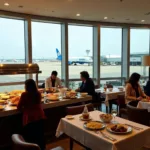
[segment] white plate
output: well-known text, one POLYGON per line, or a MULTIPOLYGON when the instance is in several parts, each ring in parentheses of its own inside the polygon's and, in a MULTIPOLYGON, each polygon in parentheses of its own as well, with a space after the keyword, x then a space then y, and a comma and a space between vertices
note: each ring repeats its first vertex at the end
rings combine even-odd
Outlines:
POLYGON ((131 132, 132 132, 132 127, 126 126, 128 125, 123 125, 126 129, 127 127, 127 131, 125 132, 116 132, 112 130, 111 129, 112 126, 113 128, 114 124, 110 124, 112 125, 109 125, 106 127, 107 131, 108 131, 114 134, 127 134, 131 132))
POLYGON ((74 119, 74 116, 70 115, 67 115, 65 118, 69 120, 74 119))
POLYGON ((100 130, 105 128, 105 125, 99 121, 90 121, 93 122, 97 122, 101 124, 101 127, 99 128, 95 128, 95 129, 87 127, 87 123, 89 122, 84 123, 84 127, 89 130, 100 130))

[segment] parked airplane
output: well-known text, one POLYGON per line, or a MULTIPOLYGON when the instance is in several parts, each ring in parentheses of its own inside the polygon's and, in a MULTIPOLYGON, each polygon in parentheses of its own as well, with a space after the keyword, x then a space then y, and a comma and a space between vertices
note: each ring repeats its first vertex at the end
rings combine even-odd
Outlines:
MULTIPOLYGON (((68 64, 71 65, 84 64, 92 65, 93 61, 91 57, 69 57, 68 64)), ((61 61, 62 60, 62 56, 58 49, 56 47, 57 59, 57 60, 61 61)))

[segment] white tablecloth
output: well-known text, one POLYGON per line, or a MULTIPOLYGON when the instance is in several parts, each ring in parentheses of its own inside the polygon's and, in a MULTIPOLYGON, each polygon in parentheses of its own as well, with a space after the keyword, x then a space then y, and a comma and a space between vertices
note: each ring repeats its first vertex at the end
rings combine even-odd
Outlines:
MULTIPOLYGON (((147 142, 150 142, 150 128, 146 126, 142 125, 123 119, 117 117, 116 120, 120 123, 126 123, 139 127, 143 128, 143 130, 137 130, 133 129, 133 132, 129 134, 125 135, 116 135, 109 133, 105 128, 103 132, 112 137, 116 138, 118 140, 115 142, 113 142, 105 138, 103 138, 101 134, 96 134, 95 132, 87 130, 83 127, 84 122, 82 121, 80 121, 79 116, 81 115, 76 115, 74 119, 72 120, 68 120, 65 118, 61 119, 57 129, 56 136, 58 137, 63 133, 64 133, 71 137, 82 144, 92 149, 93 150, 140 150, 140 149, 143 145, 147 143, 147 145, 150 144, 150 143, 147 142)), ((100 120, 99 117, 99 115, 103 112, 96 111, 92 111, 94 112, 90 112, 90 116, 95 120, 100 120)))
POLYGON ((120 94, 125 94, 125 91, 119 91, 118 88, 113 88, 113 91, 111 92, 110 93, 107 88, 107 91, 105 92, 101 89, 97 89, 96 92, 100 92, 104 94, 106 96, 105 101, 106 106, 109 106, 109 100, 117 99, 117 96, 120 94))
POLYGON ((147 109, 149 113, 150 111, 150 102, 144 102, 140 101, 137 106, 137 108, 146 109, 147 109))

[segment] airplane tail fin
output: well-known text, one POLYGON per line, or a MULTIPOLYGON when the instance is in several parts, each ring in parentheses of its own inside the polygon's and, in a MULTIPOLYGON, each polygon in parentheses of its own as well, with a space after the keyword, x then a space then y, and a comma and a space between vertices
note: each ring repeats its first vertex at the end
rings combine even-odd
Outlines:
POLYGON ((56 47, 57 59, 58 60, 62 60, 62 56, 58 49, 56 47))

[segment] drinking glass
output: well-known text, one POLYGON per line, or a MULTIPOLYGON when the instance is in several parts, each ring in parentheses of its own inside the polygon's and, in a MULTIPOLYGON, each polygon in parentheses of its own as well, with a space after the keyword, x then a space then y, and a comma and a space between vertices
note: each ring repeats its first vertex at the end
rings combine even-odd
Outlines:
POLYGON ((111 113, 113 117, 113 119, 112 123, 114 124, 119 123, 115 121, 115 117, 117 116, 117 110, 115 109, 113 109, 111 113))

